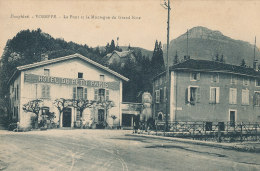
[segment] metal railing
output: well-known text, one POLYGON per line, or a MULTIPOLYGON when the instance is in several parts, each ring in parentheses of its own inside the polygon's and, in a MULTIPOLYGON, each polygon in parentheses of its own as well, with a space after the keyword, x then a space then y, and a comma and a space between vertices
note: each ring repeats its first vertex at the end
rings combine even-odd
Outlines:
POLYGON ((225 142, 244 141, 260 141, 260 122, 217 122, 195 121, 176 121, 168 123, 169 131, 165 132, 166 128, 165 122, 156 122, 153 130, 148 128, 150 127, 145 126, 145 122, 141 127, 141 133, 145 130, 151 133, 151 131, 156 135, 169 136, 174 137, 189 138, 208 141, 216 141, 220 142, 225 141, 225 142))

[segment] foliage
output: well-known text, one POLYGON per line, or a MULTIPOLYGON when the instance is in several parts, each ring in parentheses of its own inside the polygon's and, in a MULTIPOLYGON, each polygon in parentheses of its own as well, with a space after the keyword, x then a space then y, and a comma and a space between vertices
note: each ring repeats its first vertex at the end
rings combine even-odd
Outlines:
POLYGON ((104 126, 107 126, 107 120, 108 110, 114 107, 115 107, 115 103, 113 101, 109 100, 98 100, 96 105, 99 106, 105 110, 104 123, 103 122, 104 126))
POLYGON ((175 64, 179 63, 179 60, 178 55, 176 50, 176 53, 174 57, 173 64, 175 64))
POLYGON ((240 64, 241 65, 239 66, 246 67, 246 63, 244 59, 243 58, 240 64))
POLYGON ((59 110, 59 124, 60 128, 62 126, 61 119, 61 115, 63 112, 65 108, 69 106, 71 101, 69 99, 59 98, 60 99, 56 99, 53 103, 55 107, 59 110))
POLYGON ((34 99, 36 100, 32 100, 27 103, 23 105, 23 110, 26 112, 31 112, 35 114, 35 116, 31 118, 32 120, 32 125, 36 128, 38 127, 39 111, 41 110, 41 106, 40 106, 42 102, 42 100, 40 99, 34 99))
POLYGON ((153 54, 151 61, 151 66, 153 69, 153 74, 156 75, 164 71, 165 70, 165 66, 164 61, 162 47, 161 42, 157 43, 159 42, 156 40, 154 49, 153 54))
POLYGON ((221 63, 225 63, 224 55, 222 53, 220 60, 221 63))
POLYGON ((68 101, 71 101, 71 103, 69 103, 69 106, 71 106, 75 108, 80 112, 80 116, 82 117, 83 112, 86 108, 90 108, 94 107, 94 106, 96 103, 97 102, 92 100, 78 99, 72 99, 68 101))
POLYGON ((40 99, 35 99, 37 100, 32 100, 27 103, 23 105, 23 110, 26 112, 31 112, 33 113, 38 117, 40 109, 41 109, 40 105, 42 102, 42 100, 40 99))

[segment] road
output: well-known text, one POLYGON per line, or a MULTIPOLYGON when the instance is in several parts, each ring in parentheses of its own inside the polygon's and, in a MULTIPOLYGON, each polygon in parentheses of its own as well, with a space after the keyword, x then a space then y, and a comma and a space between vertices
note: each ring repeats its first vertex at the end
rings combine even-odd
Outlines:
POLYGON ((128 133, 131 134, 131 131, 117 130, 61 130, 57 129, 55 130, 23 132, 18 133, 3 131, 0 132, 0 170, 38 170, 42 171, 51 170, 60 170, 64 171, 71 170, 91 170, 111 171, 158 170, 244 170, 260 170, 260 166, 259 153, 252 153, 235 151, 190 144, 181 143, 144 137, 139 137, 124 135, 128 133))

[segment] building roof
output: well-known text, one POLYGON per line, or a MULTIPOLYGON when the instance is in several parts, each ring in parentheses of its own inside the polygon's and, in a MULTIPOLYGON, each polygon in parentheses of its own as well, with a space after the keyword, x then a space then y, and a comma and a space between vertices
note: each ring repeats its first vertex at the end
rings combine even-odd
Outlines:
POLYGON ((134 51, 128 50, 130 51, 124 51, 120 52, 115 50, 111 53, 107 54, 108 57, 110 57, 114 54, 116 54, 121 58, 122 58, 126 57, 134 51))
MULTIPOLYGON (((200 60, 190 59, 174 65, 169 68, 171 72, 172 71, 178 71, 176 70, 189 71, 207 72, 224 73, 228 73, 232 74, 249 76, 254 77, 260 78, 260 72, 255 70, 252 68, 239 66, 228 64, 223 63, 214 61, 204 60, 200 60)), ((164 72, 158 75, 158 76, 164 73, 166 72, 164 72)), ((156 75, 155 79, 157 77, 156 75)))
POLYGON ((72 59, 77 58, 81 59, 97 67, 98 68, 102 69, 108 72, 125 81, 129 81, 129 79, 114 71, 86 57, 82 55, 76 53, 71 55, 70 55, 53 59, 44 61, 38 62, 31 64, 20 66, 18 66, 16 71, 10 79, 9 82, 11 81, 14 76, 15 76, 17 72, 34 68, 42 66, 59 62, 72 59))

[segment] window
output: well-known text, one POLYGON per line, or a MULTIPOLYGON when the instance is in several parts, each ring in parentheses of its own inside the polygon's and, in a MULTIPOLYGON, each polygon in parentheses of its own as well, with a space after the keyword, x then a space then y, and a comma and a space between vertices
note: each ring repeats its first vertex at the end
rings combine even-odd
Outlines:
POLYGON ((109 100, 109 90, 101 89, 95 89, 94 95, 94 99, 97 101, 100 101, 109 100))
POLYGON ((106 90, 106 99, 108 102, 109 98, 109 90, 106 90))
POLYGON ((42 98, 50 98, 50 86, 48 85, 42 85, 42 98))
POLYGON ((198 87, 190 86, 188 89, 188 102, 193 105, 195 105, 196 101, 197 103, 200 102, 200 88, 198 87))
POLYGON ((198 81, 200 78, 200 73, 193 72, 195 73, 191 73, 191 77, 190 80, 193 81, 198 81))
POLYGON ((250 79, 248 78, 243 78, 243 85, 245 86, 249 86, 250 83, 250 79))
POLYGON ((242 92, 242 105, 249 105, 249 90, 245 89, 243 89, 242 92))
POLYGON ((260 106, 260 92, 255 92, 254 95, 254 100, 253 98, 254 102, 254 106, 260 106))
POLYGON ((160 92, 161 91, 157 90, 155 92, 156 101, 155 99, 156 103, 160 103, 160 92))
POLYGON ((78 73, 78 78, 83 78, 83 73, 79 72, 78 73))
POLYGON ((256 82, 255 84, 258 88, 260 85, 260 79, 256 79, 255 82, 256 82))
POLYGON ((104 81, 103 82, 105 81, 105 76, 104 75, 100 75, 100 81, 104 81))
POLYGON ((210 87, 210 103, 217 104, 215 103, 219 103, 219 96, 220 92, 219 94, 220 90, 219 87, 210 87))
POLYGON ((87 99, 87 88, 82 89, 84 88, 82 87, 73 87, 73 99, 87 99))
POLYGON ((229 103, 232 104, 237 104, 237 89, 235 88, 230 88, 229 95, 229 103))
POLYGON ((45 76, 49 76, 50 74, 50 70, 48 69, 44 69, 44 74, 45 76))
POLYGON ((219 81, 219 75, 216 73, 214 73, 211 78, 211 82, 213 82, 218 83, 219 81))
POLYGON ((164 95, 163 97, 164 92, 163 94, 163 89, 161 87, 160 92, 161 96, 160 97, 160 103, 163 103, 164 95))
POLYGON ((232 75, 231 76, 231 82, 229 83, 233 84, 237 84, 237 77, 232 75))

